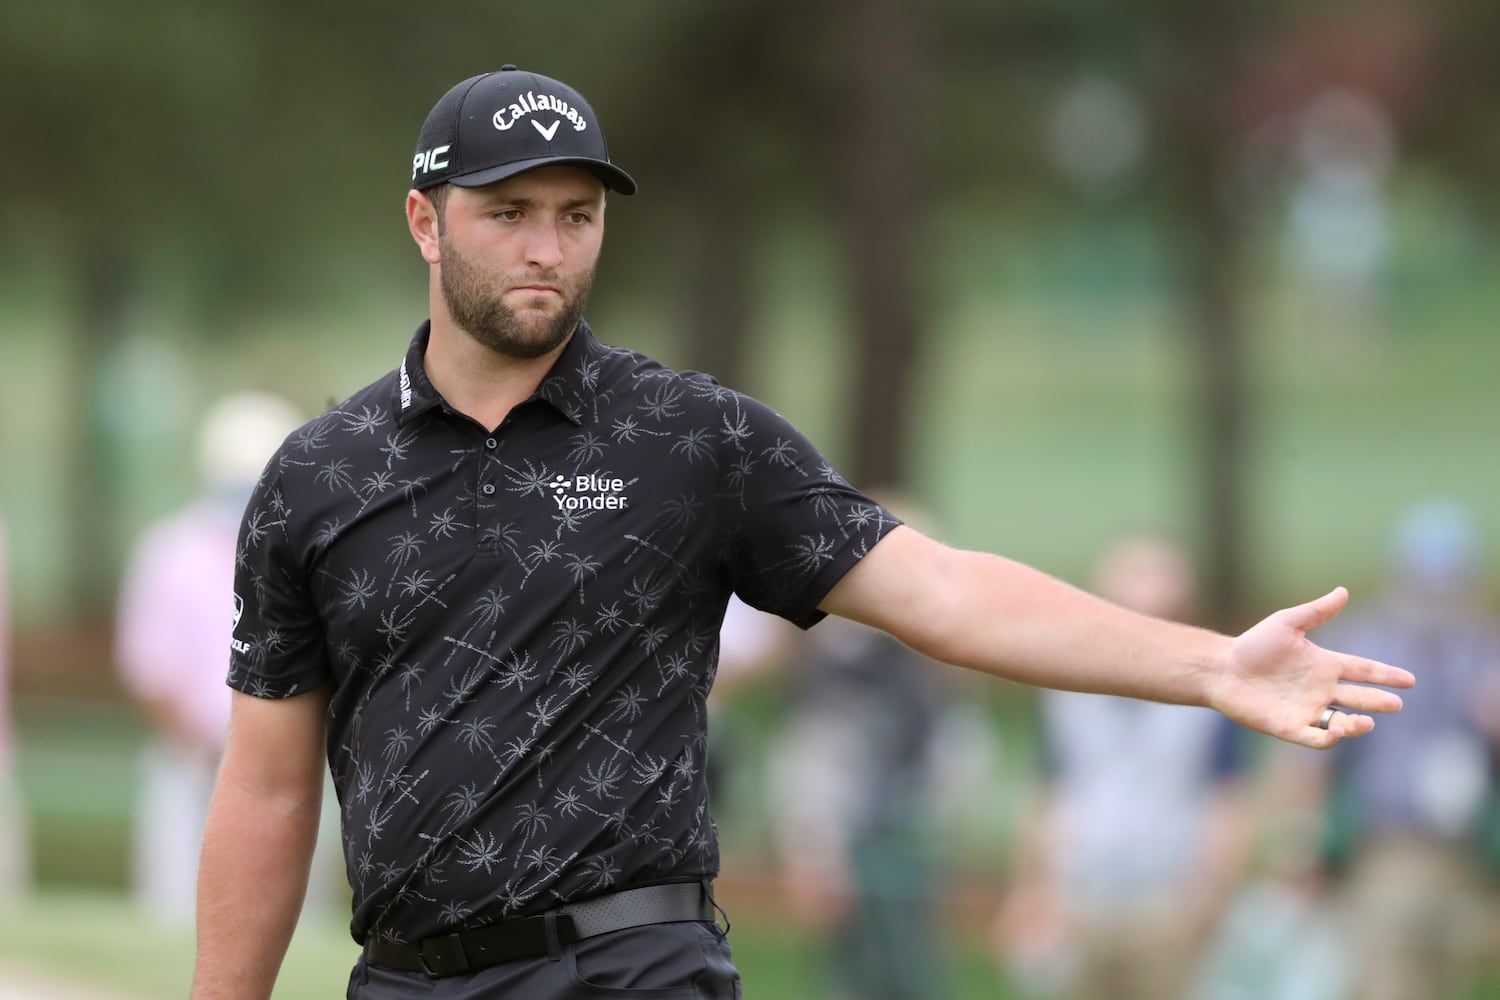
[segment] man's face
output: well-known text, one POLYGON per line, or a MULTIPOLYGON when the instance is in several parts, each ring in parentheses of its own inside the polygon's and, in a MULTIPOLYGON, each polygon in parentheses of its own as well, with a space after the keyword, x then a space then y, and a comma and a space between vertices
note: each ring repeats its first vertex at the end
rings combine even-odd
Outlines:
POLYGON ((454 322, 490 350, 510 358, 527 359, 545 356, 566 341, 584 312, 603 238, 604 186, 592 173, 565 165, 537 169, 482 188, 452 187, 443 208, 439 237, 441 286, 446 305, 454 322))

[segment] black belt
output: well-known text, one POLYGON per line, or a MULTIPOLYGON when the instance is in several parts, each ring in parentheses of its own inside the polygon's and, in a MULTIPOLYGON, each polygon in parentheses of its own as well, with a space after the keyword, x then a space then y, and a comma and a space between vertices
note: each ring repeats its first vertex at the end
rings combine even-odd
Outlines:
POLYGON ((652 924, 682 921, 715 921, 715 906, 709 880, 655 885, 626 890, 565 905, 546 913, 430 937, 414 944, 395 943, 369 938, 363 949, 368 962, 403 971, 422 972, 432 977, 450 976, 514 960, 549 954, 549 923, 554 943, 560 945, 613 931, 652 924))

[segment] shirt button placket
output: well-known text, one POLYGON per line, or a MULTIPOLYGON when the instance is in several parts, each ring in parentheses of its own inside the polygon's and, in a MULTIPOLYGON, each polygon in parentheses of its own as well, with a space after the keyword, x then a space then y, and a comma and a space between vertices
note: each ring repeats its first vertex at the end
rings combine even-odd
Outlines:
POLYGON ((500 427, 480 438, 476 450, 478 468, 475 489, 476 523, 479 527, 480 549, 494 553, 499 549, 499 528, 503 521, 501 486, 503 481, 502 453, 505 447, 510 420, 508 416, 500 427))
POLYGON ((490 436, 485 439, 483 446, 485 454, 480 464, 480 481, 479 490, 482 496, 488 498, 493 498, 497 492, 497 487, 493 477, 498 477, 499 471, 499 461, 498 457, 499 441, 496 436, 490 436))

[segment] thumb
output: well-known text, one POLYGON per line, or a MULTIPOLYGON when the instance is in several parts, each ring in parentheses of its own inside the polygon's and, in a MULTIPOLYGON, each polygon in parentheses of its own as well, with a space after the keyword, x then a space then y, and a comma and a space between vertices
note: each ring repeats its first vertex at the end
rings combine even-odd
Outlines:
POLYGON ((1302 632, 1310 631, 1334 618, 1346 606, 1349 596, 1347 589, 1340 586, 1324 596, 1297 606, 1284 610, 1281 615, 1285 621, 1302 632))

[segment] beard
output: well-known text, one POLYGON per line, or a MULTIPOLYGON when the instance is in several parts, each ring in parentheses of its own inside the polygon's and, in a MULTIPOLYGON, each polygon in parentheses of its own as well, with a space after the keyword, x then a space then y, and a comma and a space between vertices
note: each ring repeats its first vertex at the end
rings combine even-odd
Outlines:
POLYGON ((547 317, 524 319, 502 301, 504 288, 489 274, 456 249, 445 237, 440 237, 441 264, 440 279, 445 303, 453 321, 483 346, 503 356, 520 360, 534 359, 546 355, 561 346, 576 327, 583 314, 594 277, 593 266, 569 280, 543 275, 522 275, 516 284, 543 283, 557 287, 562 301, 559 311, 547 317))

